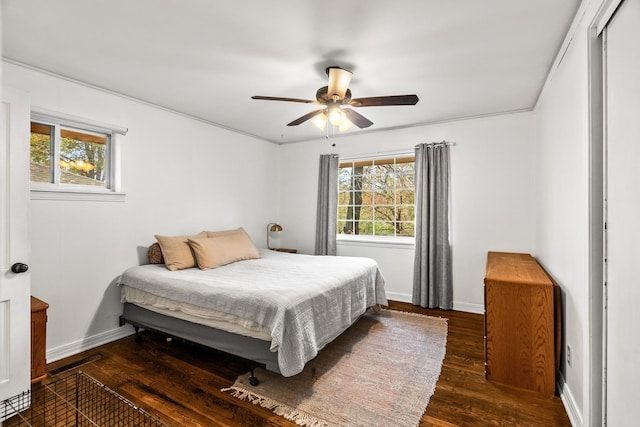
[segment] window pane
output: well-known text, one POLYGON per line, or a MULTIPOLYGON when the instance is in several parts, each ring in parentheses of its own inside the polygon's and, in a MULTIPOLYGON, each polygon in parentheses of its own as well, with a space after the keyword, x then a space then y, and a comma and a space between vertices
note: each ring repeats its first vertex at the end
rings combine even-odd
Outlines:
POLYGON ((357 208, 356 206, 354 210, 357 212, 358 216, 353 219, 359 220, 357 219, 364 220, 372 220, 373 218, 373 207, 369 205, 361 205, 363 206, 359 207, 359 213, 357 208))
POLYGON ((415 164, 413 161, 409 163, 400 163, 396 164, 395 169, 398 174, 414 174, 415 172, 415 164))
POLYGON ((355 222, 356 230, 357 231, 353 234, 364 235, 372 235, 374 234, 373 225, 374 223, 370 221, 358 221, 360 222, 355 222))
POLYGON ((415 194, 414 190, 397 190, 395 196, 395 203, 401 205, 407 204, 411 204, 411 205, 415 204, 415 194))
POLYGON ((395 200, 393 191, 388 191, 386 192, 379 192, 375 193, 375 204, 377 205, 388 204, 386 205, 393 204, 395 200))
POLYGON ((51 146, 53 130, 53 126, 31 122, 30 149, 30 180, 33 182, 52 182, 51 163, 51 146))
POLYGON ((395 221, 409 221, 413 222, 415 219, 414 206, 410 205, 405 205, 401 206, 396 206, 396 216, 395 221))
POLYGON ((407 189, 413 191, 414 191, 415 187, 415 176, 412 174, 398 174, 398 175, 396 179, 396 188, 401 189, 407 189))
POLYGON ((395 221, 395 210, 394 206, 375 206, 375 221, 395 221))
POLYGON ((371 206, 350 205, 338 206, 338 220, 371 220, 373 216, 373 209, 371 206))
POLYGON ((349 221, 339 220, 337 226, 337 234, 356 235, 373 235, 373 222, 369 221, 349 221))
POLYGON ((368 192, 356 191, 345 192, 339 193, 338 198, 338 205, 371 205, 373 198, 373 193, 368 192))
MULTIPOLYGON (((364 191, 360 193, 361 200, 361 204, 364 205, 372 205, 373 203, 373 197, 374 193, 370 192, 366 192, 364 191)), ((358 200, 356 197, 356 201, 358 200)))
POLYGON ((352 186, 352 175, 351 168, 340 168, 338 175, 338 190, 343 191, 350 190, 352 186))
POLYGON ((381 222, 376 221, 375 224, 375 234, 379 236, 395 236, 395 229, 394 224, 393 222, 385 221, 379 221, 381 222))
POLYGON ((392 173, 384 173, 372 176, 363 183, 363 189, 375 191, 384 191, 393 190, 394 186, 394 177, 392 173))
POLYGON ((347 219, 347 206, 338 206, 337 215, 338 221, 345 220, 347 219))
POLYGON ((106 171, 107 136, 69 129, 61 129, 60 166, 61 172, 60 183, 87 185, 105 187, 106 171))
POLYGON ((352 234, 348 231, 352 229, 352 222, 345 221, 339 219, 337 223, 337 233, 340 234, 352 234))
POLYGON ((350 199, 350 195, 351 193, 347 191, 342 191, 338 193, 338 205, 345 205, 349 204, 350 199))
MULTIPOLYGON (((354 175, 356 175, 369 176, 373 174, 373 166, 357 166, 355 167, 354 168, 354 175)), ((371 162, 368 163, 371 164, 371 162)))
POLYGON ((400 236, 406 236, 413 237, 415 234, 415 224, 412 222, 397 222, 396 225, 397 235, 400 236))

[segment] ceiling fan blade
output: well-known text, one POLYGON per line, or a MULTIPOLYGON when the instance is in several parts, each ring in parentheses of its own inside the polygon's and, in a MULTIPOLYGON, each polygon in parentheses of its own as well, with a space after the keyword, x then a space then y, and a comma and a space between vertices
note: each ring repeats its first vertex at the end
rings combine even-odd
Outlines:
POLYGON ((327 70, 329 76, 328 91, 327 93, 329 97, 338 96, 340 100, 344 99, 346 93, 350 83, 352 76, 351 72, 338 67, 329 67, 327 70))
POLYGON ((326 110, 324 109, 319 109, 306 114, 291 122, 286 125, 288 126, 296 126, 324 112, 326 110))
POLYGON ((383 106, 402 105, 415 105, 420 99, 414 94, 411 95, 382 96, 376 97, 372 97, 352 99, 348 104, 354 107, 383 106))
POLYGON ((367 128, 374 123, 354 110, 349 108, 342 108, 348 120, 360 128, 367 128))
POLYGON ((250 98, 257 100, 283 101, 288 102, 308 103, 309 104, 320 104, 315 100, 310 100, 294 98, 275 97, 265 96, 253 96, 250 98))

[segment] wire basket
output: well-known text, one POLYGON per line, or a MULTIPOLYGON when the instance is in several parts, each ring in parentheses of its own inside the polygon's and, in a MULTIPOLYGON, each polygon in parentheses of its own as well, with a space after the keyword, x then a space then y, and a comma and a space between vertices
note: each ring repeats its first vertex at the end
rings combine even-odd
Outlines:
POLYGON ((113 427, 138 426, 147 427, 164 427, 163 423, 145 411, 96 380, 82 372, 46 384, 35 384, 31 391, 31 407, 5 421, 3 427, 25 426, 44 427, 56 426, 73 427, 90 426, 113 427))

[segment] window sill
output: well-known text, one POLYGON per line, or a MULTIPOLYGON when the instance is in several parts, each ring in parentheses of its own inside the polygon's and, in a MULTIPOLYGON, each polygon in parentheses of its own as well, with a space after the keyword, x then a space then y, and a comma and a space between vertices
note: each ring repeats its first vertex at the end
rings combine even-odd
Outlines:
POLYGON ((352 236, 338 235, 336 239, 337 245, 354 246, 382 247, 414 249, 415 245, 415 238, 391 238, 368 236, 352 236))
POLYGON ((55 187, 57 188, 31 188, 31 200, 52 200, 75 201, 88 201, 111 202, 125 202, 126 193, 109 191, 107 190, 100 191, 81 189, 69 189, 55 187))

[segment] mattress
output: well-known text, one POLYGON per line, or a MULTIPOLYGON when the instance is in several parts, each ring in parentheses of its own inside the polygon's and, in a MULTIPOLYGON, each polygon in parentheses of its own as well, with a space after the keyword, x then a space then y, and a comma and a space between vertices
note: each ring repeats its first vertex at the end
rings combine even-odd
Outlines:
POLYGON ((176 301, 149 293, 138 289, 123 285, 121 291, 121 301, 131 303, 154 312, 222 330, 233 333, 272 342, 271 351, 277 351, 277 344, 273 343, 269 329, 250 320, 241 318, 237 316, 215 310, 205 308, 182 302, 176 301))

